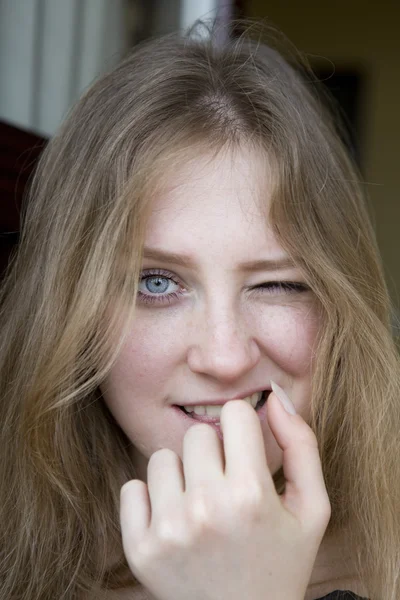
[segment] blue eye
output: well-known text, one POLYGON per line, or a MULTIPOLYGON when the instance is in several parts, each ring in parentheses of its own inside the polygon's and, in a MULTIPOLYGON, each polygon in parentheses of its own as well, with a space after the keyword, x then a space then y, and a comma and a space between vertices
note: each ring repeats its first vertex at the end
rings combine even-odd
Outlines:
POLYGON ((167 294, 164 293, 168 290, 172 283, 179 287, 180 283, 173 278, 169 272, 158 269, 148 271, 141 275, 138 295, 139 298, 142 302, 150 304, 155 303, 170 303, 175 299, 176 299, 183 293, 174 291, 167 294), (140 287, 143 283, 145 286, 145 292, 140 287))
POLYGON ((156 293, 165 293, 168 287, 168 279, 164 277, 156 276, 151 277, 146 277, 144 281, 147 288, 149 292, 156 293))

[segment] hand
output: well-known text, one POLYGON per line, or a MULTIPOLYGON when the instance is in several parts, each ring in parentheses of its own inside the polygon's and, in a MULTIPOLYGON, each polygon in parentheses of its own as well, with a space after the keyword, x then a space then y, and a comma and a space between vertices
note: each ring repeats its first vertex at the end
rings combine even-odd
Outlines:
POLYGON ((300 415, 291 415, 285 411, 275 394, 271 393, 267 402, 268 423, 283 453, 283 467, 286 483, 285 494, 277 495, 265 457, 265 448, 259 416, 248 403, 241 400, 229 401, 221 411, 222 443, 214 429, 203 423, 195 424, 186 432, 183 443, 183 461, 170 449, 160 449, 151 456, 148 465, 148 484, 136 479, 128 482, 121 488, 121 523, 123 548, 132 573, 157 600, 303 600, 311 575, 316 556, 331 515, 331 507, 324 482, 315 434, 300 415))

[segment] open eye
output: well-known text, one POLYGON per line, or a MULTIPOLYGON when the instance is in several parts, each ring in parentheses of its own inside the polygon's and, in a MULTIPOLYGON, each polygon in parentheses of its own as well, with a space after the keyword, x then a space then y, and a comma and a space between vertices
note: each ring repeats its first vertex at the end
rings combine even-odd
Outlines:
POLYGON ((140 301, 148 304, 155 303, 170 303, 175 299, 177 299, 182 292, 178 292, 174 286, 180 287, 180 283, 174 278, 170 272, 159 269, 154 269, 142 273, 139 285, 138 296, 140 301))

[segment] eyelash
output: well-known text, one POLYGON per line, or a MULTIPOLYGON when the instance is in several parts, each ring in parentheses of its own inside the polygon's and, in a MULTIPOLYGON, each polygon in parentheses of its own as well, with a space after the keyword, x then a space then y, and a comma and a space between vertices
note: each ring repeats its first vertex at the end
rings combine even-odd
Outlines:
MULTIPOLYGON (((310 288, 305 284, 299 282, 285 281, 274 281, 259 285, 254 287, 253 290, 263 290, 264 294, 267 289, 267 293, 273 294, 277 288, 284 291, 284 293, 299 293, 309 291, 310 288)), ((180 297, 184 292, 173 292, 164 296, 160 294, 152 296, 138 291, 138 296, 143 303, 148 304, 169 304, 180 297)), ((170 272, 159 269, 152 270, 143 272, 139 282, 141 283, 147 279, 158 276, 172 281, 179 286, 181 284, 174 278, 170 272)))

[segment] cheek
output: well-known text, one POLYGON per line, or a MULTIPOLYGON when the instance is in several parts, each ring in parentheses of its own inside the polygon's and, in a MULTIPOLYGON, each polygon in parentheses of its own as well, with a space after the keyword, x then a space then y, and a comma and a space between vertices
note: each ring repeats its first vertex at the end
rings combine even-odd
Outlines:
POLYGON ((144 390, 150 395, 153 388, 159 392, 161 386, 171 373, 171 368, 179 351, 177 341, 177 322, 172 320, 148 318, 140 316, 134 323, 119 356, 118 360, 113 369, 113 380, 118 382, 120 389, 124 387, 135 390, 138 395, 144 390))
POLYGON ((303 305, 298 307, 288 306, 270 307, 262 311, 257 318, 258 341, 264 353, 281 368, 295 376, 300 376, 309 372, 311 361, 320 324, 315 308, 303 305))

